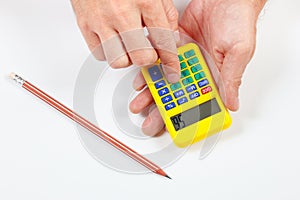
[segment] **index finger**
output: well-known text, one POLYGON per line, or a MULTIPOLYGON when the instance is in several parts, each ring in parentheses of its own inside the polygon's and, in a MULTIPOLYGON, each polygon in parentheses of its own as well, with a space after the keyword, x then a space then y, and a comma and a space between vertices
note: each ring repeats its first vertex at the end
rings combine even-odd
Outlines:
POLYGON ((149 34, 149 39, 153 46, 157 52, 160 58, 166 78, 172 83, 178 82, 180 78, 180 65, 177 52, 176 42, 173 31, 172 31, 169 23, 163 6, 160 1, 155 1, 151 6, 147 6, 143 7, 142 11, 142 15, 144 23, 147 27, 149 34))

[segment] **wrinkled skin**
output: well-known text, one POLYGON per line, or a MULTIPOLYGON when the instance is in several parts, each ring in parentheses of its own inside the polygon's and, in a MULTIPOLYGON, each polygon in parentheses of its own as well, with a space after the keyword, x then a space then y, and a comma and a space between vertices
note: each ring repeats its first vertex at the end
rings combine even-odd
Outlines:
MULTIPOLYGON (((168 80, 173 83, 178 81, 180 77, 180 71, 179 62, 176 53, 176 45, 175 40, 172 36, 163 38, 169 32, 164 32, 161 34, 154 33, 154 38, 146 38, 140 30, 144 27, 155 27, 165 30, 173 31, 178 30, 182 33, 189 36, 204 46, 211 56, 219 71, 221 82, 218 82, 220 90, 221 96, 227 108, 234 111, 239 109, 238 91, 241 83, 241 79, 246 67, 253 55, 255 49, 256 37, 256 24, 258 16, 266 1, 267 0, 192 0, 178 23, 178 13, 171 0, 71 0, 77 18, 78 24, 85 39, 90 49, 99 60, 107 60, 113 68, 118 68, 127 67, 133 64, 140 66, 144 66, 155 62, 159 56, 161 60, 164 71, 168 80), (163 51, 152 48, 157 44, 169 47, 175 51, 163 51), (140 46, 146 48, 133 48, 137 41, 141 42, 140 46), (114 57, 115 52, 120 56, 114 57)), ((144 89, 130 104, 130 110, 134 113, 140 113, 153 103, 153 99, 148 89, 141 73, 139 73, 134 81, 133 86, 138 92, 144 89)), ((144 133, 148 135, 155 135, 164 131, 164 123, 156 107, 152 106, 147 117, 144 122, 142 128, 144 133)))
MULTIPOLYGON (((238 90, 241 83, 241 79, 246 67, 253 55, 255 49, 256 37, 256 23, 259 14, 264 5, 265 1, 235 0, 193 0, 186 9, 179 23, 179 31, 188 35, 198 42, 203 45, 205 49, 209 52, 219 71, 222 82, 222 87, 225 90, 220 90, 221 96, 227 108, 233 111, 239 110, 238 90)), ((143 132, 148 135, 156 135, 164 130, 164 123, 156 107, 150 110, 150 111, 142 126, 143 132)), ((133 113, 139 113, 152 103, 153 99, 148 89, 144 89, 131 103, 130 108, 133 113)), ((145 87, 145 82, 141 74, 138 74, 134 82, 134 88, 139 91, 145 87)))
POLYGON ((76 15, 79 27, 90 49, 98 60, 107 60, 111 67, 116 68, 120 68, 127 67, 134 63, 137 66, 144 66, 154 63, 159 56, 168 80, 173 83, 179 81, 180 77, 180 65, 178 60, 175 39, 172 34, 173 31, 178 29, 178 13, 174 5, 172 0, 83 0, 71 0, 74 11, 76 15), (169 30, 162 33, 156 31, 152 31, 153 38, 146 38, 143 31, 143 26, 152 27, 158 27, 164 30, 169 30), (171 51, 155 50, 151 45, 161 47, 156 49, 163 49, 167 46, 171 51))

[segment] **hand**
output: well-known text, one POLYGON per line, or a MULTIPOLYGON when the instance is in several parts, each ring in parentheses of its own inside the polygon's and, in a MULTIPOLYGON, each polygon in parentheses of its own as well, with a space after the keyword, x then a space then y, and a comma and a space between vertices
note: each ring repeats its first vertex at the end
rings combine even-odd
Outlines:
POLYGON ((77 18, 78 24, 85 39, 90 49, 96 57, 101 60, 107 60, 111 67, 116 68, 126 67, 132 64, 139 66, 143 66, 152 64, 160 57, 165 72, 168 80, 173 83, 177 82, 180 78, 180 66, 177 55, 176 43, 174 38, 173 31, 178 29, 178 13, 171 0, 80 0, 71 0, 77 18), (143 28, 144 26, 148 27, 149 37, 145 36, 143 28), (154 50, 153 46, 158 49, 154 50))
POLYGON ((205 49, 209 52, 218 68, 222 81, 222 85, 220 89, 221 96, 227 108, 233 111, 238 110, 239 106, 238 93, 239 87, 241 84, 241 79, 246 66, 252 58, 255 49, 256 39, 256 24, 258 16, 266 0, 207 0, 203 1, 199 0, 193 0, 184 14, 180 23, 181 30, 203 45, 205 49))
MULTIPOLYGON (((256 37, 256 24, 258 16, 266 0, 193 0, 186 9, 179 23, 179 31, 191 37, 198 42, 203 45, 205 49, 209 52, 219 71, 222 82, 222 86, 225 90, 220 89, 220 94, 227 108, 233 111, 237 110, 239 106, 238 95, 238 90, 241 83, 241 79, 246 66, 252 57, 255 49, 256 37)), ((142 128, 145 134, 150 135, 154 135, 160 132, 164 127, 164 122, 160 116, 157 108, 151 111, 143 124, 142 128)), ((153 100, 148 89, 144 89, 130 104, 130 108, 133 113, 138 113, 145 109, 153 100)), ((139 91, 145 87, 145 81, 140 73, 134 81, 134 88, 139 91)))

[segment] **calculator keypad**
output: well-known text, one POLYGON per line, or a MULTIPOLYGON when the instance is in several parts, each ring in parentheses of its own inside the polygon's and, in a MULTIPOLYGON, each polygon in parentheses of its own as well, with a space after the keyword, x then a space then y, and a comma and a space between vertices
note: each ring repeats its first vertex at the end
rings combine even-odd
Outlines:
POLYGON ((194 50, 189 50, 181 54, 177 55, 180 62, 181 70, 181 79, 178 83, 171 84, 164 80, 160 67, 156 65, 147 69, 150 75, 152 80, 155 84, 155 86, 163 104, 164 104, 167 111, 172 109, 187 102, 195 99, 212 91, 211 85, 209 87, 209 82, 206 77, 206 75, 202 67, 196 54, 194 50))

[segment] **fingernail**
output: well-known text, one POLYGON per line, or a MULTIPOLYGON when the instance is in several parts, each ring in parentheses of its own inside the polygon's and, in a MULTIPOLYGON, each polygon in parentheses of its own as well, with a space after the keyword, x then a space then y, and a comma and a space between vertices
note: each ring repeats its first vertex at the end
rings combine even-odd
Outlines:
POLYGON ((180 75, 176 73, 170 73, 172 74, 167 74, 166 77, 167 78, 169 82, 174 83, 178 82, 180 79, 180 75))

